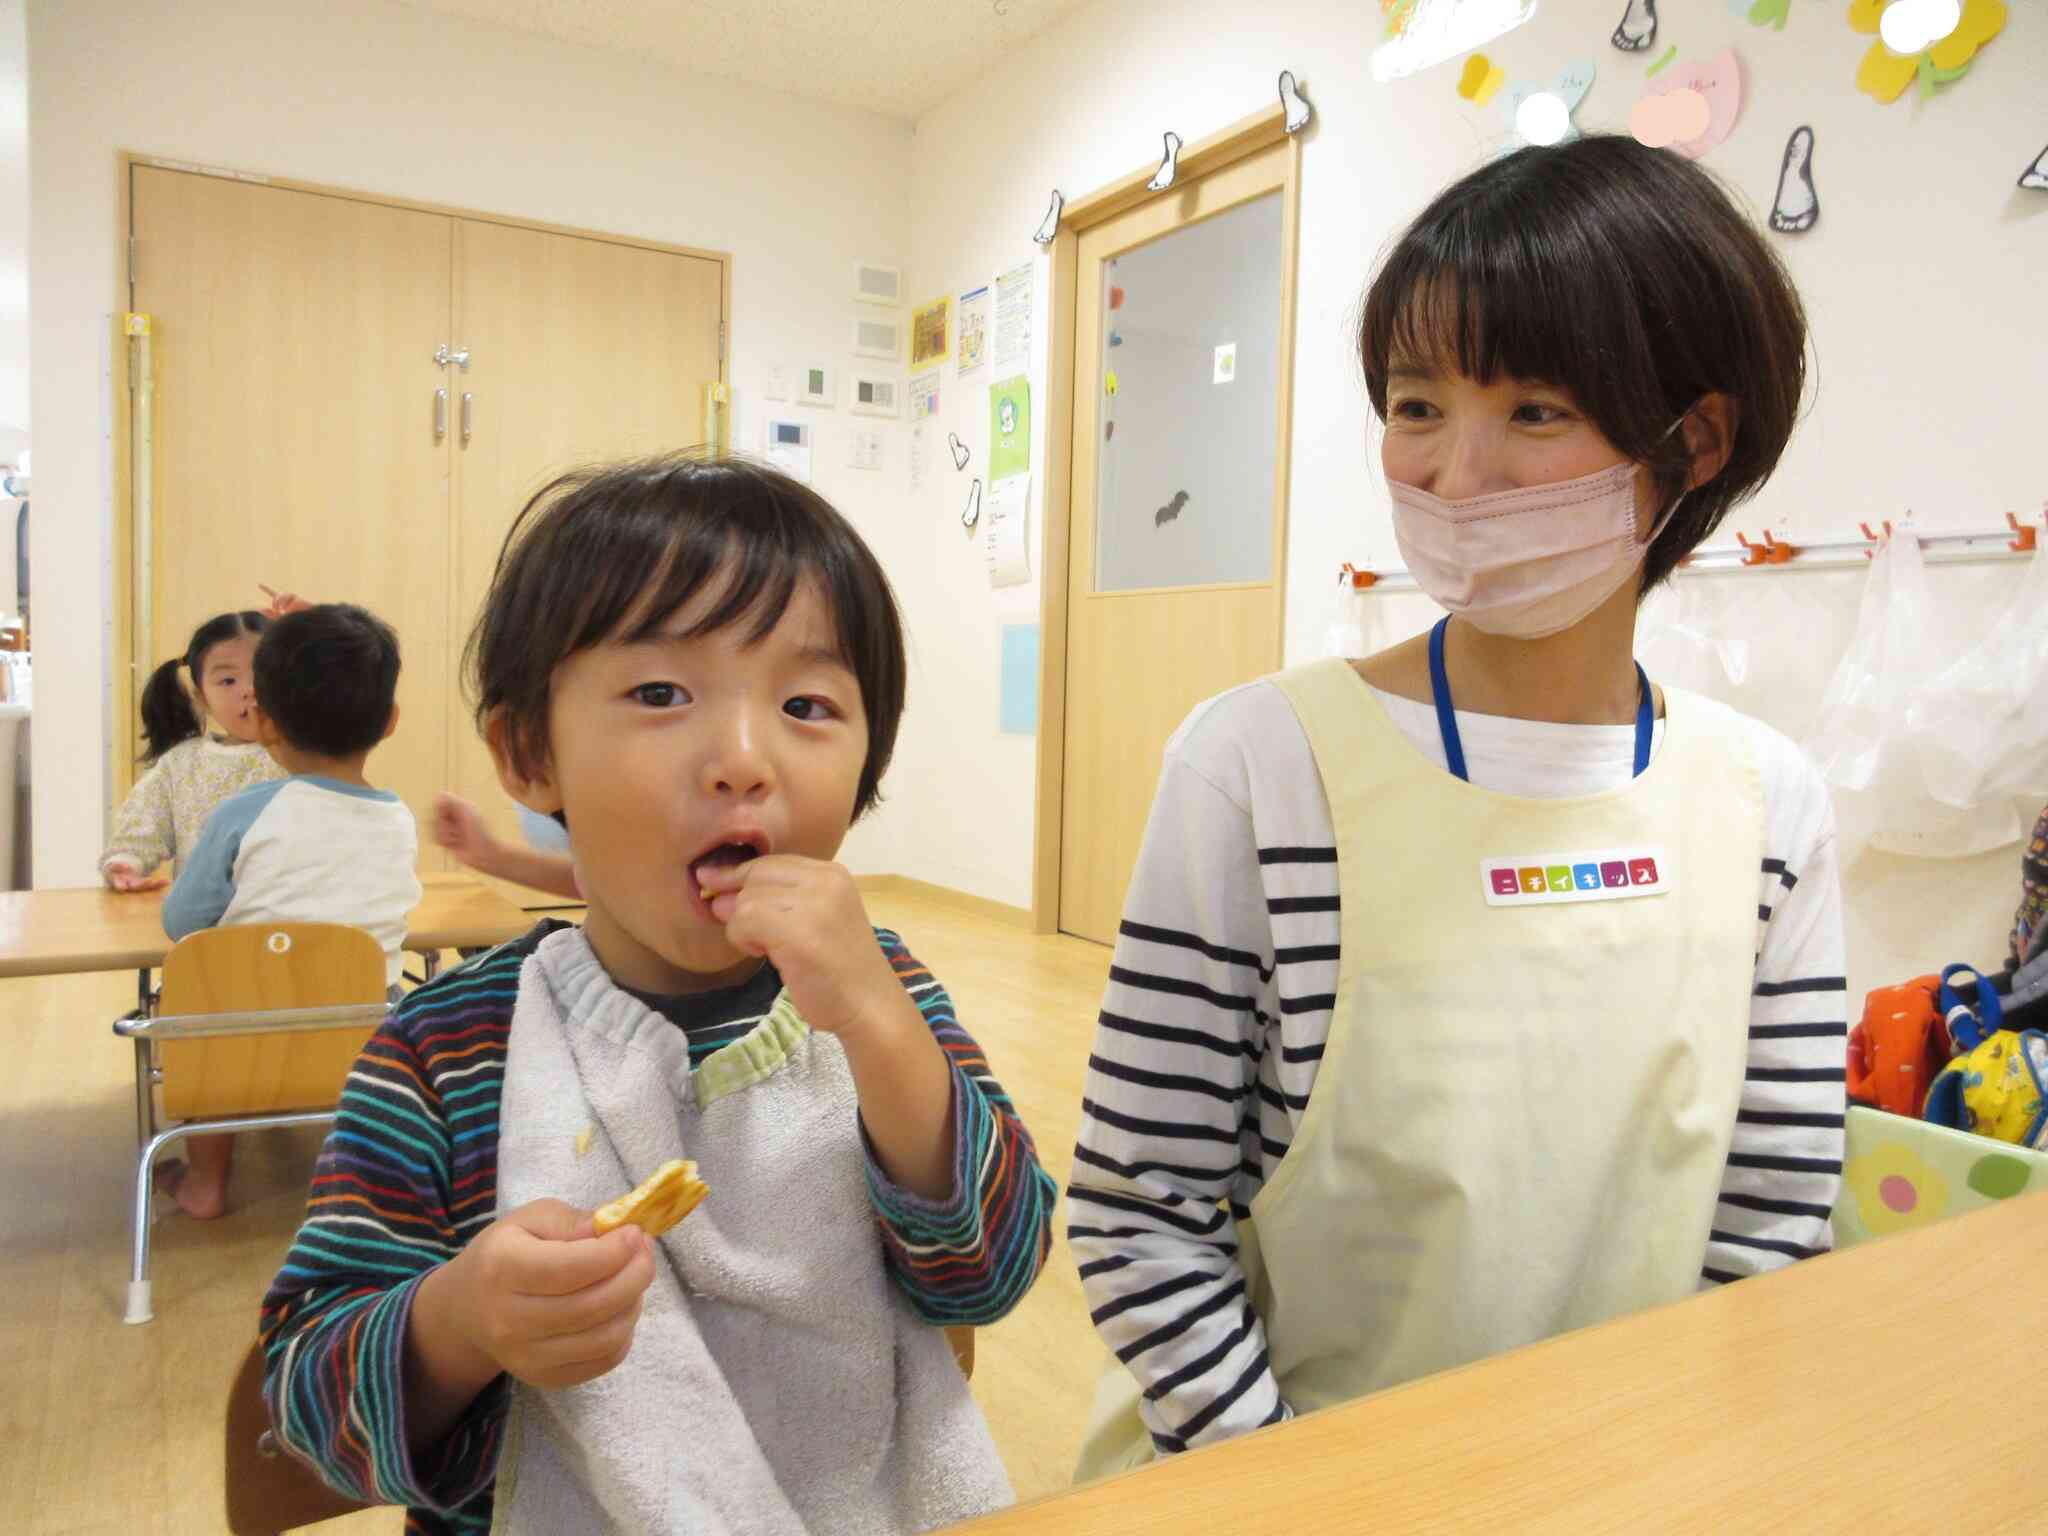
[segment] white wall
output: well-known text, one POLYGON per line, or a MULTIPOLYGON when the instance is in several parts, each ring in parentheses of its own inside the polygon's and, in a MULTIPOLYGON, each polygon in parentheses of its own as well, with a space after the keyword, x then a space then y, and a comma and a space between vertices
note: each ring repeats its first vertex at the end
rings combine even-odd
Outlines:
MULTIPOLYGON (((29 15, 34 394, 40 431, 35 458, 36 781, 69 789, 37 795, 34 870, 43 886, 90 882, 103 836, 108 593, 106 403, 99 370, 107 317, 118 305, 116 151, 124 149, 731 252, 734 256, 731 371, 743 431, 756 431, 755 397, 770 365, 796 358, 817 337, 844 354, 855 261, 899 263, 908 226, 909 127, 875 115, 811 104, 514 32, 372 0, 186 0, 170 12, 108 0, 64 0, 29 15)), ((896 504, 886 477, 845 469, 845 416, 837 411, 821 416, 817 482, 889 554, 896 504)), ((224 607, 254 594, 222 593, 224 607)))
MULTIPOLYGON (((1870 40, 1849 30, 1838 4, 1799 3, 1783 33, 1753 28, 1716 3, 1666 10, 1664 37, 1691 58, 1733 43, 1745 63, 1748 98, 1733 134, 1706 162, 1767 210, 1789 131, 1812 122, 1822 220, 1808 236, 1778 241, 1810 308, 1819 363, 1817 402, 1762 500, 1735 521, 1810 537, 1913 508, 1927 526, 1974 526, 2040 502, 2039 420, 2048 343, 2048 196, 2014 191, 2017 174, 2040 149, 2038 63, 2048 50, 2048 13, 2019 5, 1965 80, 1935 100, 1878 105, 1854 90, 1855 69, 1870 40)), ((1489 156, 1503 126, 1498 103, 1477 110, 1455 94, 1456 64, 1381 86, 1368 75, 1377 8, 1350 0, 1279 0, 1255 8, 1217 0, 1092 5, 1022 48, 918 124, 910 265, 913 297, 961 290, 1025 256, 1053 185, 1076 197, 1157 159, 1163 129, 1192 141, 1268 104, 1279 69, 1293 67, 1319 111, 1303 156, 1286 655, 1291 663, 1322 654, 1326 628, 1344 609, 1333 579, 1340 561, 1397 563, 1350 329, 1372 260, 1436 189, 1489 156)), ((913 522, 929 531, 931 580, 903 579, 924 669, 887 815, 905 872, 1020 905, 1029 903, 1033 742, 994 731, 999 625, 1036 617, 1038 583, 990 595, 977 547, 959 536, 957 478, 948 463, 913 506, 913 522)), ((2016 848, 1967 866, 1906 866, 1851 887, 1851 923, 1862 935, 1918 930, 1926 946, 1909 964, 1991 954, 1994 914, 2017 900, 2016 848)), ((1576 118, 1582 129, 1624 129, 1649 61, 1609 47, 1619 0, 1550 0, 1531 24, 1486 48, 1510 78, 1545 80, 1574 58, 1591 58, 1599 76, 1576 118)), ((1429 610, 1410 597, 1369 602, 1372 640, 1414 633, 1429 610)), ((1830 634, 1845 634, 1857 598, 1854 581, 1806 580, 1830 634)), ((1821 679, 1833 658, 1809 646, 1796 667, 1821 679)), ((986 404, 955 391, 963 437, 986 404)))
MULTIPOLYGON (((738 441, 754 442, 767 370, 822 352, 845 371, 849 270, 855 258, 903 264, 914 299, 962 291, 1025 259, 1052 185, 1075 197, 1156 159, 1165 127, 1193 140, 1266 104, 1279 68, 1294 67, 1319 109, 1303 163, 1287 659, 1314 657, 1344 602, 1331 582, 1338 563, 1396 559, 1348 330, 1371 260, 1434 190, 1490 153, 1500 120, 1455 96, 1455 66, 1383 86, 1367 74, 1375 9, 1346 0, 1283 0, 1252 10, 1215 0, 1097 4, 1036 39, 916 126, 802 103, 390 3, 191 0, 172 25, 112 0, 67 0, 30 16, 36 466, 39 778, 76 787, 38 805, 37 870, 46 885, 90 879, 103 813, 107 493, 99 348, 118 273, 114 151, 124 148, 733 251, 738 441)), ((1808 537, 1912 506, 1929 525, 1972 525, 2039 499, 2038 421, 2048 329, 2038 275, 2048 268, 2048 198, 2011 186, 2040 143, 2031 70, 2048 46, 2048 16, 2019 6, 1965 81, 1937 100, 1878 107, 1851 84, 1865 45, 1833 4, 1796 5, 1784 34, 1754 29, 1711 4, 1665 26, 1691 57, 1733 41, 1745 60, 1751 98, 1733 136, 1707 162, 1767 207, 1789 129, 1812 121, 1823 216, 1816 232, 1780 244, 1810 304, 1819 359, 1818 402, 1762 503, 1738 520, 1808 537)), ((949 366, 928 485, 909 493, 906 425, 891 426, 884 474, 844 468, 852 418, 818 413, 817 480, 876 544, 905 602, 912 652, 911 705, 886 807, 847 844, 856 868, 898 871, 1019 905, 1029 903, 1035 742, 995 728, 1000 625, 1037 620, 1038 582, 990 593, 979 539, 963 534, 945 432, 958 429, 986 468, 986 391, 958 389, 949 366)), ((1917 965, 1987 952, 1985 933, 2015 897, 2009 849, 1965 866, 1885 860, 1851 878, 1853 971, 1886 968, 1897 937, 1921 936, 1917 965)), ((1550 0, 1532 25, 1488 47, 1515 80, 1591 57, 1600 73, 1578 122, 1620 127, 1646 65, 1607 46, 1617 0, 1550 0)), ((1855 605, 1854 580, 1811 577, 1813 644, 1773 660, 1786 713, 1809 710, 1855 605)), ((1374 642, 1418 629, 1427 608, 1399 597, 1365 604, 1374 642)), ((1044 401, 1043 262, 1033 398, 1044 401)), ((1950 591, 2003 578, 1942 576, 1950 591)))
MULTIPOLYGON (((22 0, 0 0, 0 462, 15 462, 26 443, 30 421, 28 362, 28 237, 29 219, 26 24, 22 0)), ((11 607, 12 575, 0 582, 0 606, 11 607)))

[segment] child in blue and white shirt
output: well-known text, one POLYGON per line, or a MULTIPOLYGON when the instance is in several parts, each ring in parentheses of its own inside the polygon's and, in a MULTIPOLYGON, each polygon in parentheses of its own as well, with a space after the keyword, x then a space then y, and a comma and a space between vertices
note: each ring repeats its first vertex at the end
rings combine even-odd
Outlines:
MULTIPOLYGON (((173 940, 209 926, 263 922, 331 922, 365 929, 380 941, 386 953, 387 983, 396 991, 408 918, 423 894, 416 873, 418 842, 413 814, 396 794, 373 787, 364 776, 367 757, 397 726, 395 691, 400 665, 398 640, 389 626, 355 605, 327 604, 296 611, 266 628, 254 660, 257 738, 289 777, 252 786, 226 799, 209 817, 164 904, 164 929, 173 940)), ((224 1210, 231 1137, 190 1137, 190 1165, 171 1190, 188 1213, 206 1220, 224 1210)))

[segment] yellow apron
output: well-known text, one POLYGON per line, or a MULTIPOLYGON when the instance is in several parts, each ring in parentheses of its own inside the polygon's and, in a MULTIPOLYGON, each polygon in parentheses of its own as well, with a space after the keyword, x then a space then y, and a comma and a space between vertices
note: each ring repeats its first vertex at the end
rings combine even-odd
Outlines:
MULTIPOLYGON (((1758 771, 1723 705, 1668 689, 1662 748, 1630 785, 1594 796, 1530 800, 1471 786, 1419 754, 1347 663, 1327 660, 1276 677, 1303 725, 1329 801, 1338 852, 1341 952, 1330 1036, 1298 1134, 1238 1228, 1241 1260, 1284 1399, 1300 1414, 1688 1294, 1697 1289, 1744 1078, 1764 812, 1758 771)), ((1113 1361, 1100 1386, 1077 1478, 1119 1470, 1152 1458, 1131 1372, 1113 1361)))

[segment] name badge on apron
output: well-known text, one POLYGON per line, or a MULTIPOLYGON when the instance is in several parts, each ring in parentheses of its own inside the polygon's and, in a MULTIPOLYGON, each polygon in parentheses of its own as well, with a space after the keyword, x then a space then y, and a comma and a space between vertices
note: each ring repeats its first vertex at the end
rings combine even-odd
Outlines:
POLYGON ((1497 857, 1481 860, 1480 877, 1488 906, 1513 907, 1580 902, 1622 900, 1668 894, 1674 887, 1674 869, 1664 845, 1497 857))

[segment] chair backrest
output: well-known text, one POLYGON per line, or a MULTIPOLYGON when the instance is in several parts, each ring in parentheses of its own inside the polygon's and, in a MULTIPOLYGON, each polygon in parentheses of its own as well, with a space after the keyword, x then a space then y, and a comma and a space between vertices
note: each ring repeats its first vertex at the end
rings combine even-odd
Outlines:
POLYGON ((260 1343, 245 1355, 230 1390, 225 1421, 225 1486, 227 1525, 233 1536, 272 1536, 369 1507, 327 1487, 309 1467, 264 1438, 271 1428, 262 1394, 264 1362, 260 1343))
MULTIPOLYGON (((196 932, 175 945, 165 960, 159 1012, 164 1017, 382 1003, 387 995, 385 955, 378 941, 362 930, 325 923, 282 923, 220 927, 196 932)), ((351 1026, 329 1029, 261 1031, 158 1042, 165 1116, 173 1120, 332 1107, 372 1027, 351 1026)))
MULTIPOLYGON (((276 1446, 262 1392, 264 1361, 260 1344, 251 1344, 230 1389, 225 1420, 225 1482, 228 1528, 234 1536, 272 1536, 367 1507, 327 1487, 310 1468, 276 1446)), ((960 1325, 945 1330, 964 1375, 971 1377, 974 1363, 974 1328, 960 1325)))
POLYGON ((971 1326, 948 1326, 945 1331, 955 1357, 964 1377, 971 1379, 975 1361, 975 1329, 971 1326))

